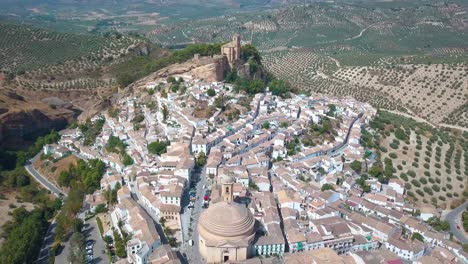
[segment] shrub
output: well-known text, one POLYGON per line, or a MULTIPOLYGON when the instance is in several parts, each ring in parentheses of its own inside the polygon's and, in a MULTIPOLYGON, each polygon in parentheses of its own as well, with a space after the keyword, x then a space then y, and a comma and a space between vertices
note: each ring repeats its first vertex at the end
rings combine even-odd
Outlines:
POLYGON ((424 192, 425 192, 430 195, 433 195, 433 192, 430 187, 426 186, 423 188, 424 192))
POLYGON ((416 193, 420 194, 419 195, 424 197, 425 193, 424 195, 424 192, 419 189, 415 191, 417 192, 416 193))
POLYGON ((445 201, 446 201, 446 198, 445 197, 441 195, 442 196, 437 197, 440 199, 438 200, 445 201))
POLYGON ((389 144, 389 146, 393 149, 398 149, 399 147, 399 145, 392 142, 392 143, 389 144))
POLYGON ((400 178, 404 180, 404 181, 408 181, 408 179, 407 174, 403 173, 401 173, 400 176, 400 178))
POLYGON ((392 153, 389 154, 389 157, 393 159, 396 159, 397 158, 397 154, 392 152, 392 153))
POLYGON ((411 180, 411 183, 414 185, 412 186, 420 187, 421 186, 420 182, 416 179, 412 179, 414 180, 411 180))
POLYGON ((412 170, 409 170, 407 173, 407 175, 413 178, 416 177, 416 173, 412 170))
POLYGON ((99 230, 100 232, 101 237, 104 233, 103 225, 101 219, 98 217, 96 217, 96 220, 98 227, 99 230))
POLYGON ((405 185, 405 189, 410 190, 412 187, 413 186, 409 183, 405 183, 404 187, 405 185))
POLYGON ((421 178, 419 179, 420 183, 425 184, 427 184, 427 180, 425 178, 421 178))
POLYGON ((434 186, 433 184, 431 188, 435 191, 438 192, 440 191, 440 187, 438 185, 434 184, 434 186))

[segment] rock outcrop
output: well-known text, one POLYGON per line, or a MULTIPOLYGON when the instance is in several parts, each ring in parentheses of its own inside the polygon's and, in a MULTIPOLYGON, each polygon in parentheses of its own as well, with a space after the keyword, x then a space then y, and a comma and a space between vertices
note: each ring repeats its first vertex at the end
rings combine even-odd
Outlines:
POLYGON ((65 128, 67 124, 75 119, 79 115, 81 111, 75 108, 71 104, 63 103, 58 103, 55 99, 53 104, 48 102, 39 101, 21 96, 11 90, 5 89, 0 89, 0 146, 6 148, 20 148, 25 142, 33 140, 36 137, 47 133, 52 129, 59 130, 65 128))

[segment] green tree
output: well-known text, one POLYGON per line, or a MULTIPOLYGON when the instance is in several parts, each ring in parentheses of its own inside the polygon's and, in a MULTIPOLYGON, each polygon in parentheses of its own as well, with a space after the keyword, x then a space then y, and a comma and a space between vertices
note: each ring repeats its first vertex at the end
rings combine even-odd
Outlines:
POLYGON ((168 117, 169 117, 169 112, 168 108, 166 104, 164 104, 162 110, 163 118, 163 122, 166 122, 168 117))
POLYGON ((206 155, 202 150, 198 155, 196 159, 196 166, 199 167, 203 167, 206 163, 206 155))
POLYGON ((274 79, 268 85, 270 92, 272 92, 273 95, 284 97, 288 97, 290 96, 291 86, 288 82, 282 80, 274 79))
POLYGON ((449 222, 445 221, 443 221, 439 218, 435 217, 432 217, 427 220, 427 223, 431 226, 437 231, 446 231, 450 230, 450 226, 449 222))
POLYGON ((267 121, 266 121, 262 124, 262 128, 265 129, 269 129, 270 127, 270 123, 267 121))
POLYGON ((415 239, 420 241, 423 242, 424 242, 424 238, 420 233, 416 232, 414 233, 413 234, 411 238, 412 240, 416 240, 415 239))
POLYGON ((122 239, 122 238, 118 232, 114 231, 113 236, 114 234, 114 240, 115 252, 118 257, 122 258, 126 258, 127 256, 126 249, 126 245, 124 239, 122 239))
POLYGON ((375 177, 373 178, 378 178, 382 173, 382 169, 380 165, 378 164, 373 164, 369 170, 368 172, 370 176, 375 177))
POLYGON ((124 88, 131 84, 132 83, 136 80, 136 77, 128 73, 124 73, 122 74, 117 76, 117 83, 119 84, 120 88, 124 88))
POLYGON ((322 185, 321 190, 322 191, 330 190, 334 191, 335 190, 333 186, 333 185, 326 183, 322 185))
POLYGON ((161 155, 167 152, 167 146, 171 145, 169 141, 161 141, 158 139, 157 141, 153 142, 148 145, 148 149, 149 153, 154 154, 161 155))
POLYGON ((5 226, 3 227, 4 231, 3 235, 5 239, 0 250, 0 263, 32 263, 32 260, 35 260, 39 252, 43 237, 47 229, 47 221, 45 217, 45 211, 38 207, 31 212, 27 212, 18 216, 14 217, 14 225, 5 231, 5 226))
POLYGON ((247 61, 250 57, 258 63, 262 62, 261 61, 261 57, 259 51, 251 44, 247 44, 241 47, 241 58, 245 61, 247 61))
POLYGON ((134 164, 134 161, 132 157, 125 152, 123 153, 123 157, 122 164, 125 166, 129 166, 134 164))
POLYGON ((216 94, 215 90, 211 88, 207 90, 207 95, 211 97, 214 97, 216 94))
POLYGON ((76 264, 74 263, 80 264, 84 264, 85 262, 85 249, 84 247, 85 239, 84 235, 80 232, 74 232, 70 239, 70 248, 68 257, 68 261, 71 263, 76 264))
POLYGON ((168 82, 166 83, 172 83, 173 84, 177 83, 177 81, 175 77, 171 76, 169 76, 166 81, 168 82))
POLYGON ((359 174, 360 172, 361 174, 362 167, 362 163, 356 160, 352 162, 351 162, 350 166, 355 172, 359 174))
POLYGON ((84 224, 82 220, 78 218, 75 218, 73 221, 73 231, 75 232, 79 232, 77 233, 81 232, 84 226, 84 224))

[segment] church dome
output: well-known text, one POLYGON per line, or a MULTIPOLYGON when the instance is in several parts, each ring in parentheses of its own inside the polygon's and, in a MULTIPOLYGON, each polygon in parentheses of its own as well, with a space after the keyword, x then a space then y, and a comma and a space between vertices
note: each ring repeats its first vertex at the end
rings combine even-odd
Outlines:
POLYGON ((232 202, 231 203, 225 202, 219 202, 212 205, 201 214, 199 221, 199 231, 200 235, 214 239, 217 237, 220 239, 239 238, 243 236, 247 237, 252 235, 254 230, 255 220, 252 214, 245 206, 232 202))

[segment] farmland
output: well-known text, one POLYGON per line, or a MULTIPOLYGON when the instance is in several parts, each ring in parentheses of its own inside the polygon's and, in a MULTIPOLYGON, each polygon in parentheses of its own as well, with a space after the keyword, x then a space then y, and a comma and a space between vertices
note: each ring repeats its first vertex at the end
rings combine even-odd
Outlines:
POLYGON ((419 117, 436 124, 464 127, 468 125, 466 112, 468 96, 467 65, 468 38, 466 21, 468 14, 468 5, 460 3, 442 4, 435 2, 424 5, 417 5, 408 1, 381 3, 354 3, 350 4, 321 2, 299 6, 291 5, 286 7, 248 10, 227 12, 223 15, 180 23, 170 23, 146 34, 151 40, 162 45, 170 46, 198 42, 213 42, 226 41, 235 33, 241 34, 244 40, 251 42, 261 50, 264 64, 268 70, 300 89, 322 94, 330 94, 354 97, 359 100, 370 102, 377 107, 405 113, 419 117))
POLYGON ((381 160, 390 165, 393 172, 393 177, 397 177, 403 180, 409 195, 414 202, 420 206, 431 204, 437 207, 445 208, 459 200, 467 199, 468 193, 467 183, 468 175, 468 132, 458 136, 433 128, 426 124, 416 122, 408 118, 382 111, 372 123, 369 131, 372 135, 381 160))
POLYGON ((377 107, 416 116, 437 125, 464 127, 468 125, 467 107, 468 33, 468 6, 462 1, 447 3, 430 0, 423 5, 406 0, 387 2, 362 1, 358 2, 273 1, 277 4, 266 5, 261 1, 210 1, 144 2, 125 0, 120 8, 101 1, 93 8, 81 3, 70 4, 65 1, 55 5, 47 0, 41 7, 29 2, 30 8, 24 14, 17 10, 4 9, 42 27, 51 28, 60 32, 95 32, 90 34, 53 33, 45 30, 2 24, 0 32, 8 37, 0 41, 0 57, 4 63, 0 68, 25 74, 14 79, 18 86, 28 90, 108 90, 116 87, 115 74, 105 69, 119 69, 133 48, 143 41, 141 37, 131 36, 127 32, 136 32, 161 47, 179 48, 192 43, 215 43, 228 41, 234 34, 240 34, 244 41, 253 43, 261 52, 264 66, 274 74, 288 81, 297 88, 315 93, 348 96, 370 103, 377 107), (119 34, 101 34, 117 30, 119 34))
MULTIPOLYGON (((52 32, 31 27, 8 24, 0 24, 0 34, 2 37, 0 40, 0 70, 4 71, 24 73, 25 71, 37 69, 46 66, 70 62, 62 68, 68 67, 70 71, 78 70, 76 67, 84 69, 92 69, 98 65, 101 61, 108 61, 126 54, 129 48, 139 43, 138 40, 127 36, 110 34, 106 37, 102 36, 72 34, 52 32), (69 68, 71 62, 75 68, 69 68)), ((61 67, 59 66, 49 69, 52 71, 61 67)))

